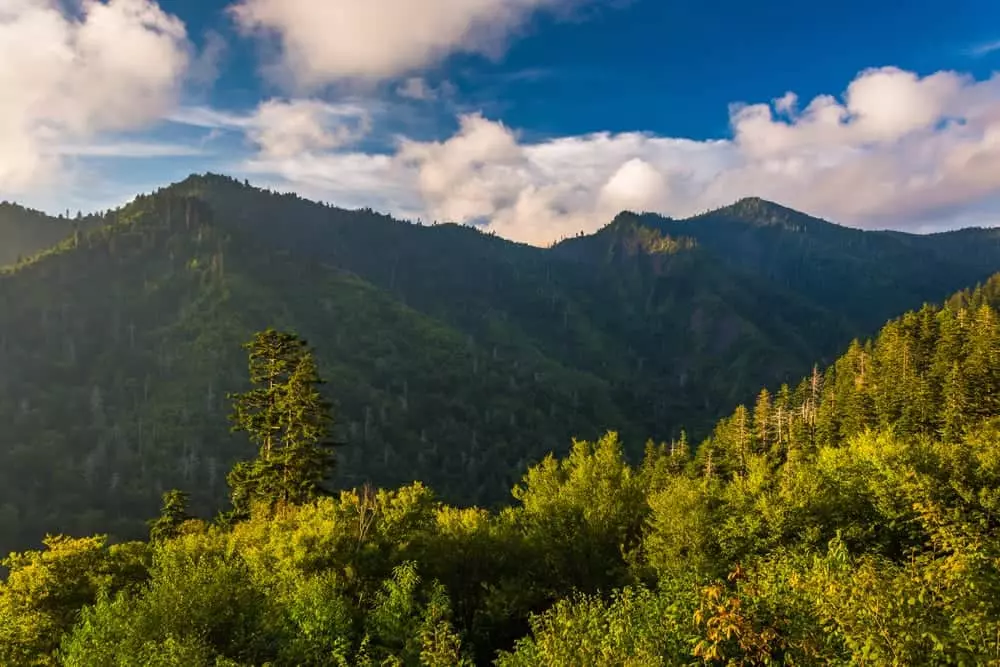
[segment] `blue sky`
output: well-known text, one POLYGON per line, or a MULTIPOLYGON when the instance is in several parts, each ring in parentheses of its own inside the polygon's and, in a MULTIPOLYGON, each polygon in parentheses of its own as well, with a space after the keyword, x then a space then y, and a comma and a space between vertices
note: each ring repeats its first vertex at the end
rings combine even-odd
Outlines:
POLYGON ((0 155, 0 196, 51 210, 104 208, 195 171, 220 171, 349 207, 369 206, 418 220, 445 219, 484 225, 507 237, 543 244, 568 234, 596 229, 622 207, 685 216, 750 195, 764 196, 845 224, 921 231, 1000 221, 1000 76, 1000 5, 992 0, 843 2, 645 0, 113 0, 77 4, 52 0, 9 0, 0 13, 0 82, 9 93, 0 103, 0 155))

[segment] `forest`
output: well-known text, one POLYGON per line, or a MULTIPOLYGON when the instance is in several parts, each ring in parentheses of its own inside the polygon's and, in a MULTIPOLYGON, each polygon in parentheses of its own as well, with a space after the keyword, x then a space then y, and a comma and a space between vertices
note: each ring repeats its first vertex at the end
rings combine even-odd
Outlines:
POLYGON ((40 250, 53 246, 74 233, 91 228, 100 224, 100 216, 76 214, 76 218, 71 218, 68 211, 55 219, 39 211, 25 208, 7 201, 0 201, 0 266, 16 263, 35 254, 40 250))
POLYGON ((932 236, 852 230, 760 200, 745 200, 686 222, 624 212, 598 232, 542 248, 518 245, 468 227, 448 224, 414 225, 366 210, 348 211, 211 174, 186 179, 103 214, 54 218, 13 205, 0 205, 0 237, 17 241, 20 258, 0 258, 0 419, 0 553, 38 548, 45 533, 141 538, 165 491, 182 489, 194 514, 211 516, 228 501, 227 473, 243 454, 244 442, 227 428, 228 394, 245 390, 248 381, 238 343, 269 327, 297 333, 315 345, 316 362, 337 417, 333 436, 340 444, 335 489, 397 488, 420 479, 446 504, 501 510, 523 473, 549 454, 568 456, 573 438, 596 441, 609 431, 618 432, 627 462, 639 465, 646 441, 703 440, 738 405, 828 364, 856 338, 867 338, 889 319, 985 280, 1000 266, 1000 237, 995 230, 973 229, 932 236))
POLYGON ((266 328, 248 339, 243 360, 246 388, 226 397, 232 426, 241 439, 239 460, 225 477, 230 502, 218 515, 192 513, 184 490, 167 490, 143 541, 49 536, 43 548, 11 554, 0 590, 0 663, 7 665, 683 665, 985 665, 1000 662, 1000 274, 978 287, 889 321, 874 338, 852 342, 840 358, 733 410, 699 443, 682 434, 663 443, 647 442, 642 460, 631 462, 618 432, 574 441, 565 456, 548 456, 527 468, 505 505, 487 508, 449 504, 420 481, 391 488, 328 489, 344 450, 313 347, 293 332, 266 328))

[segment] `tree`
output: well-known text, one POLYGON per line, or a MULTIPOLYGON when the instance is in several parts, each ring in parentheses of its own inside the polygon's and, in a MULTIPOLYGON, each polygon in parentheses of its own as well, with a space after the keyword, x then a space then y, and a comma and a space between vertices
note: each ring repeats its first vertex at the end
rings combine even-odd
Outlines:
POLYGON ((753 412, 753 427, 756 449, 759 451, 767 451, 773 442, 772 403, 770 392, 766 389, 762 389, 758 396, 753 412))
POLYGON ((172 490, 163 494, 162 509, 158 518, 149 522, 150 528, 150 540, 159 541, 176 536, 180 525, 193 518, 188 512, 188 505, 189 495, 179 490, 172 490))
POLYGON ((267 329, 244 346, 249 352, 249 374, 252 387, 248 392, 229 395, 233 403, 231 418, 234 432, 245 432, 259 448, 258 457, 252 461, 238 463, 228 477, 233 507, 237 516, 246 516, 254 503, 277 504, 303 504, 327 493, 321 484, 332 474, 335 462, 332 453, 330 404, 323 398, 318 389, 324 382, 319 375, 313 355, 306 342, 293 334, 267 329))

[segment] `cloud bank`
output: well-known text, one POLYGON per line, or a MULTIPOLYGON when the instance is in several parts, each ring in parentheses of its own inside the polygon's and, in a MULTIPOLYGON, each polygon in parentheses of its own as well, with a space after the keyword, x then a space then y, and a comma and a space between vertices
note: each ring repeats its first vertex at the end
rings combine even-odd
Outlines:
POLYGON ((277 78, 309 89, 345 79, 381 80, 390 79, 425 69, 456 53, 472 53, 495 57, 501 53, 511 35, 524 26, 532 15, 541 10, 561 11, 582 4, 585 0, 395 0, 241 0, 230 8, 235 20, 246 32, 275 39, 279 50, 277 78))
POLYGON ((16 193, 41 183, 51 183, 58 174, 62 156, 87 152, 78 145, 106 132, 135 130, 157 119, 174 104, 191 60, 191 50, 183 23, 150 0, 83 0, 70 10, 59 0, 2 0, 0 8, 0 124, 0 191, 16 193))
POLYGON ((725 205, 743 196, 762 196, 835 221, 864 227, 935 228, 984 210, 998 214, 992 222, 1000 222, 1000 74, 982 82, 949 70, 924 77, 892 67, 861 72, 841 96, 822 95, 804 104, 791 92, 769 103, 731 106, 732 137, 724 140, 698 141, 639 133, 601 133, 524 143, 513 129, 477 114, 461 116, 458 131, 445 141, 419 142, 400 137, 391 156, 336 151, 310 151, 303 158, 289 154, 277 159, 262 141, 260 154, 242 166, 247 171, 345 205, 364 203, 413 217, 480 224, 508 238, 539 244, 600 227, 622 209, 644 210, 682 217, 725 205))

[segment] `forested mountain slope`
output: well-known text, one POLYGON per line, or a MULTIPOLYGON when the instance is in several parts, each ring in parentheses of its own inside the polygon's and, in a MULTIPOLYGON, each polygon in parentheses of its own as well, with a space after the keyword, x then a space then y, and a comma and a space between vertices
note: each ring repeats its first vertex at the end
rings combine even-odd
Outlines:
POLYGON ((0 277, 0 359, 5 370, 0 386, 0 520, 0 544, 34 542, 46 531, 135 533, 165 488, 184 487, 202 513, 222 506, 226 472, 248 445, 227 433, 228 393, 243 388, 246 365, 239 345, 254 331, 270 325, 289 327, 323 343, 322 370, 330 378, 329 395, 335 399, 341 440, 346 440, 338 484, 350 486, 369 480, 391 485, 426 477, 461 498, 495 497, 527 463, 563 445, 569 432, 596 432, 615 422, 628 423, 604 381, 560 364, 514 338, 485 345, 407 307, 348 273, 275 251, 255 239, 218 229, 203 202, 164 195, 141 200, 108 218, 108 226, 72 241, 0 277))
POLYGON ((351 271, 397 296, 404 302, 480 340, 518 338, 566 364, 600 375, 614 387, 619 403, 632 406, 649 427, 658 430, 682 417, 689 426, 709 426, 721 405, 730 404, 769 378, 784 378, 820 357, 833 354, 856 331, 848 327, 839 314, 764 280, 732 269, 682 238, 663 239, 665 246, 650 253, 642 249, 625 262, 594 267, 578 263, 558 252, 517 244, 459 225, 416 226, 368 211, 348 211, 326 207, 291 195, 279 195, 249 187, 223 176, 193 177, 167 190, 203 198, 219 215, 220 224, 247 231, 279 247, 318 258, 351 271))
POLYGON ((728 475, 745 467, 746 460, 756 453, 794 460, 814 453, 819 448, 843 442, 867 430, 890 431, 900 438, 940 438, 947 442, 960 441, 969 429, 1000 414, 1000 318, 996 315, 1000 300, 1000 274, 978 288, 955 294, 943 308, 928 306, 889 322, 873 340, 852 342, 844 355, 824 371, 818 369, 795 385, 784 384, 776 390, 763 389, 751 407, 739 406, 733 415, 719 421, 711 437, 698 450, 702 465, 728 475))
POLYGON ((738 408, 693 455, 686 440, 649 447, 641 466, 629 465, 616 434, 574 445, 570 455, 533 465, 514 489, 515 503, 499 512, 448 507, 420 483, 393 490, 351 492, 289 504, 262 501, 248 517, 210 524, 190 517, 181 497, 168 497, 151 540, 107 547, 103 537, 49 540, 46 549, 9 558, 10 575, 0 586, 0 661, 5 664, 120 665, 353 665, 646 666, 681 664, 734 665, 992 665, 1000 658, 1000 328, 1000 274, 980 288, 890 321, 875 338, 852 344, 837 362, 804 378, 795 391, 763 392, 754 409, 738 408))
POLYGON ((220 175, 191 177, 169 189, 206 199, 224 222, 298 253, 307 253, 347 269, 390 292, 412 306, 478 338, 502 325, 552 357, 605 378, 619 391, 619 401, 636 401, 655 427, 678 420, 695 429, 709 424, 723 404, 741 400, 759 384, 795 376, 817 361, 830 361, 850 337, 870 334, 886 320, 926 302, 938 302, 1000 270, 1000 234, 995 230, 970 230, 933 236, 855 230, 825 222, 759 199, 749 199, 707 215, 676 223, 656 216, 623 214, 600 232, 543 249, 518 245, 459 225, 413 226, 370 211, 346 211, 256 189, 220 175))
MULTIPOLYGON (((87 223, 101 228, 78 234, 0 277, 0 419, 11 425, 0 434, 0 547, 36 542, 44 531, 136 533, 165 488, 191 491, 193 507, 204 516, 221 507, 225 472, 247 445, 226 431, 227 395, 245 382, 240 343, 269 325, 296 331, 317 347, 343 446, 337 484, 345 488, 368 481, 388 487, 419 478, 452 502, 490 504, 502 500, 523 468, 551 451, 564 453, 572 436, 595 437, 610 427, 622 432, 627 454, 637 459, 645 439, 707 434, 717 418, 764 386, 777 386, 831 357, 865 328, 870 312, 899 313, 942 291, 910 270, 925 259, 921 254, 866 254, 858 249, 896 239, 817 223, 826 234, 860 235, 861 245, 822 240, 825 262, 853 279, 857 299, 770 271, 770 261, 739 261, 691 221, 669 232, 641 217, 623 215, 601 233, 546 249, 517 245, 460 225, 415 226, 367 211, 344 211, 211 175, 194 177, 87 223), (880 272, 874 279, 852 265, 854 256, 880 272), (864 301, 865 316, 852 310, 854 301, 864 301), (889 276, 900 285, 879 287, 889 276)), ((986 231, 948 235, 941 257, 977 246, 973 268, 957 275, 934 275, 943 285, 984 276, 993 255, 986 231)), ((769 225, 766 212, 739 222, 745 227, 785 230, 772 240, 788 264, 796 258, 794 225, 769 225)))
POLYGON ((75 229, 85 228, 94 218, 79 219, 72 222, 65 218, 53 218, 41 212, 29 209, 7 202, 0 202, 0 266, 16 263, 19 258, 28 257, 54 245, 73 234, 75 229))
POLYGON ((623 213, 611 225, 592 237, 569 239, 556 246, 558 251, 575 253, 594 252, 593 245, 614 247, 611 240, 622 235, 622 229, 641 228, 676 237, 689 237, 726 263, 787 288, 842 315, 860 331, 869 332, 902 311, 929 302, 939 302, 952 293, 984 279, 998 268, 1000 257, 1000 229, 970 229, 931 235, 916 235, 897 232, 867 231, 844 227, 754 197, 739 201, 731 206, 685 220, 673 220, 656 215, 623 213))

